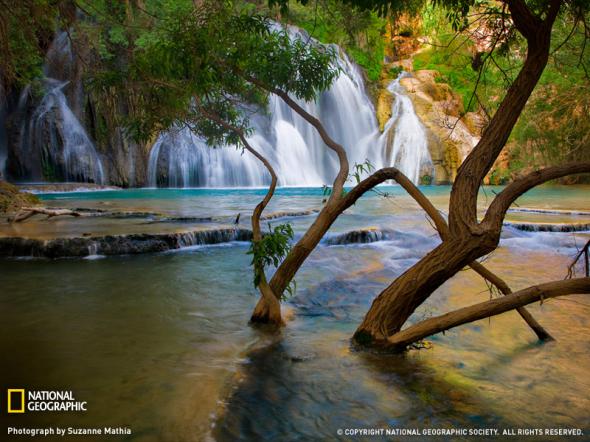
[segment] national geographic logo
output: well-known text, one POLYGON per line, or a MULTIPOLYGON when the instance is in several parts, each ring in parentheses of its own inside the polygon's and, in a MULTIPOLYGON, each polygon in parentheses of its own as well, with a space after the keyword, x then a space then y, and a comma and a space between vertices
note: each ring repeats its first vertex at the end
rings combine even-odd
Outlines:
POLYGON ((87 411, 87 401, 78 401, 74 396, 72 391, 42 390, 7 389, 7 412, 12 414, 14 413, 37 412, 51 412, 55 411, 76 412, 87 411))
POLYGON ((7 410, 8 413, 25 413, 25 389, 8 389, 7 392, 7 403, 8 401, 7 410))

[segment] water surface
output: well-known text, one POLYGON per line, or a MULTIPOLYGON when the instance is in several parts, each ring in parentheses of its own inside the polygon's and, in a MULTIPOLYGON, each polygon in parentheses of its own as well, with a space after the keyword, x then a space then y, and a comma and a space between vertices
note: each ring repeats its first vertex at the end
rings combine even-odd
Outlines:
MULTIPOLYGON (((53 413, 9 417, 11 425, 128 426, 134 431, 130 440, 323 440, 336 438, 337 429, 356 427, 575 427, 590 432, 590 381, 589 300, 577 295, 530 306, 531 312, 558 340, 541 346, 519 316, 513 312, 462 327, 432 338, 433 348, 395 357, 352 350, 349 339, 378 292, 439 242, 420 209, 396 187, 388 188, 391 199, 373 195, 363 198, 337 222, 328 235, 371 226, 393 230, 392 240, 363 245, 319 246, 297 276, 297 293, 285 304, 289 324, 279 335, 266 336, 245 325, 256 301, 245 243, 193 248, 170 253, 85 260, 0 260, 1 349, 8 357, 2 366, 3 387, 74 390, 76 396, 89 402, 87 414, 53 413)), ((44 195, 47 203, 62 207, 101 207, 162 212, 175 215, 229 217, 249 210, 265 190, 142 190, 44 195)), ((572 256, 590 234, 523 232, 506 227, 500 248, 485 262, 516 290, 540 282, 563 278, 572 256)), ((484 281, 466 270, 441 287, 412 317, 412 321, 490 298, 484 281)), ((521 207, 588 211, 588 186, 540 188, 518 201, 521 207)), ((322 189, 281 188, 269 211, 320 208, 322 189)), ((64 219, 21 224, 34 232, 37 225, 53 235, 74 227, 76 220, 64 219)), ((523 221, 583 222, 588 216, 514 213, 523 221)), ((448 203, 448 189, 428 186, 424 190, 443 211, 448 203)), ((83 228, 107 230, 115 220, 98 219, 83 228)), ((290 219, 299 235, 314 216, 290 219)), ((497 189, 487 189, 479 201, 483 210, 497 189)), ((146 219, 126 220, 135 229, 145 228, 146 219)))

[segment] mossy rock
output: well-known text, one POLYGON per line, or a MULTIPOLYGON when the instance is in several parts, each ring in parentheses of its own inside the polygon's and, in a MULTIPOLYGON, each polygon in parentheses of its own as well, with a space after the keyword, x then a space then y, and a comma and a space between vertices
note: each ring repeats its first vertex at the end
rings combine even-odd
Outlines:
POLYGON ((39 204, 40 202, 38 197, 29 193, 19 191, 18 187, 11 184, 5 181, 0 181, 0 214, 5 214, 14 212, 25 206, 39 204))
POLYGON ((457 170, 460 165, 459 153, 457 144, 450 140, 446 140, 444 144, 444 155, 443 162, 444 166, 448 172, 450 180, 453 182, 456 176, 457 170))
POLYGON ((392 111, 392 107, 394 96, 386 89, 381 89, 379 95, 377 105, 377 117, 379 125, 380 131, 383 131, 386 123, 391 117, 392 111))

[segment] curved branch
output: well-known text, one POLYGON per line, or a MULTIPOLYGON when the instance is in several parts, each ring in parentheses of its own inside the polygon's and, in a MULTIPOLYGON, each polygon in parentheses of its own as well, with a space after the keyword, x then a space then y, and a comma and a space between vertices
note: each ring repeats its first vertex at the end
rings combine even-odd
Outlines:
POLYGON ((501 192, 496 197, 490 205, 486 213, 482 222, 484 226, 497 230, 501 229, 506 212, 515 200, 530 189, 551 180, 574 174, 586 173, 590 173, 590 163, 569 163, 564 165, 549 167, 536 171, 514 181, 510 184, 501 192))
MULTIPOLYGON (((195 105, 203 116, 213 121, 223 127, 237 134, 245 149, 257 158, 267 169, 271 176, 271 183, 263 199, 258 203, 253 212, 251 220, 253 233, 253 242, 260 241, 262 238, 260 223, 262 213, 272 198, 274 194, 277 184, 277 175, 269 161, 255 149, 251 145, 247 140, 244 132, 241 128, 233 126, 227 122, 217 114, 204 108, 197 102, 195 105)), ((256 263, 256 271, 260 276, 260 280, 258 284, 258 288, 262 296, 253 313, 252 320, 256 322, 265 322, 277 324, 282 324, 279 297, 271 288, 267 280, 265 271, 261 264, 256 263)))
MULTIPOLYGON (((406 191, 420 206, 432 220, 439 235, 443 241, 449 236, 449 230, 445 219, 424 194, 419 190, 417 186, 395 167, 381 169, 361 182, 346 195, 343 202, 344 207, 342 211, 354 204, 365 192, 382 183, 388 179, 392 179, 402 186, 406 191)), ((469 265, 472 269, 486 280, 497 287, 504 295, 509 295, 513 292, 503 280, 477 261, 473 261, 469 265)), ((549 340, 553 339, 549 333, 542 327, 524 307, 516 309, 518 312, 531 328, 540 340, 549 340)))
POLYGON ((309 113, 304 109, 284 91, 275 87, 270 86, 255 78, 247 76, 246 80, 261 88, 278 96, 290 107, 305 120, 314 127, 326 145, 337 154, 340 166, 339 171, 333 183, 333 191, 330 196, 330 200, 334 197, 338 197, 342 195, 343 188, 345 183, 348 178, 349 170, 349 164, 347 155, 345 149, 330 136, 319 119, 309 113))
POLYGON ((392 350, 402 351, 409 345, 434 334, 468 323, 500 314, 516 308, 524 306, 540 300, 555 297, 574 294, 590 294, 590 278, 578 278, 576 279, 550 282, 527 288, 506 296, 459 309, 449 313, 422 321, 399 332, 389 337, 387 341, 392 350))
POLYGON ((420 206, 432 219, 435 224, 436 229, 443 238, 448 229, 446 222, 440 213, 423 193, 418 188, 413 182, 398 169, 394 167, 386 167, 378 170, 368 177, 360 182, 346 194, 341 203, 341 212, 353 205, 362 195, 376 186, 390 179, 395 180, 420 206))

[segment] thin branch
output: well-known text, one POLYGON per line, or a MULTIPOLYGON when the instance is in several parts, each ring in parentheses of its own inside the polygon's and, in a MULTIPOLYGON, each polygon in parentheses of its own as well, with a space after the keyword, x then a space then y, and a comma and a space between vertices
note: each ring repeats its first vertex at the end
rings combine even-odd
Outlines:
POLYGON ((487 227, 499 230, 501 228, 506 212, 517 198, 532 188, 548 181, 570 175, 584 173, 590 173, 590 162, 585 163, 571 163, 559 166, 548 167, 531 173, 514 181, 506 187, 496 197, 490 205, 481 224, 487 227))

